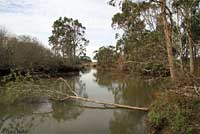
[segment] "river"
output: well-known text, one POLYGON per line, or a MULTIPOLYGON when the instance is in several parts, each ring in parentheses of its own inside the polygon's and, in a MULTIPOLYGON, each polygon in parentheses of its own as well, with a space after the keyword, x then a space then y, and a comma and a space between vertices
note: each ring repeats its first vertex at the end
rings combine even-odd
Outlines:
MULTIPOLYGON (((122 109, 105 109, 100 105, 77 101, 71 101, 64 103, 59 103, 46 100, 44 100, 39 103, 26 103, 22 102, 12 105, 0 105, 0 133, 4 134, 75 134, 147 134, 145 122, 146 113, 145 112, 122 109)), ((123 74, 117 73, 98 71, 96 69, 92 69, 80 74, 79 76, 67 77, 65 78, 73 89, 74 87, 78 94, 83 97, 87 97, 104 102, 108 102, 143 107, 148 107, 154 99, 157 91, 163 83, 162 81, 151 81, 123 74)), ((57 84, 58 85, 52 84, 56 80, 52 78, 53 79, 43 79, 42 84, 59 90, 63 88, 63 85, 57 84)))

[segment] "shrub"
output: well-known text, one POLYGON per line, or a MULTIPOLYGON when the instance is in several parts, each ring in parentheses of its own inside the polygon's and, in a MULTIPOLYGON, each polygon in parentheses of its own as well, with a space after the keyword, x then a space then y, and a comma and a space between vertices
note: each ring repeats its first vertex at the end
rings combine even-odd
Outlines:
POLYGON ((179 94, 179 95, 172 93, 164 93, 156 100, 152 106, 148 115, 148 120, 151 126, 155 128, 155 129, 168 128, 172 133, 177 134, 177 133, 184 134, 193 134, 195 128, 193 124, 193 120, 191 119, 198 119, 198 111, 198 107, 200 103, 200 98, 196 99, 184 96, 179 94))

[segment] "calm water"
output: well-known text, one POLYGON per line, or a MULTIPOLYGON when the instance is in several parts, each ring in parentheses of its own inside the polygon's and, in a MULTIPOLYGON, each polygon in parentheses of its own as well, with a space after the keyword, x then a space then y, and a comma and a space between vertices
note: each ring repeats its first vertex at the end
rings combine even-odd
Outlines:
MULTIPOLYGON (((57 103, 50 101, 46 99, 42 99, 39 103, 18 103, 14 105, 10 105, 0 106, 0 134, 3 133, 8 134, 6 133, 35 134, 146 134, 145 119, 146 113, 139 111, 135 111, 120 109, 102 109, 100 105, 76 101, 72 101, 64 103, 57 103)), ((119 74, 108 72, 97 72, 97 70, 91 70, 77 76, 66 78, 71 87, 75 88, 77 93, 81 96, 92 98, 99 101, 108 102, 131 105, 136 106, 140 106, 144 107, 149 105, 154 98, 155 93, 160 85, 162 85, 162 81, 146 81, 141 79, 119 74)), ((61 84, 53 84, 55 81, 55 79, 45 79, 38 82, 42 85, 60 90, 65 87, 61 84)))

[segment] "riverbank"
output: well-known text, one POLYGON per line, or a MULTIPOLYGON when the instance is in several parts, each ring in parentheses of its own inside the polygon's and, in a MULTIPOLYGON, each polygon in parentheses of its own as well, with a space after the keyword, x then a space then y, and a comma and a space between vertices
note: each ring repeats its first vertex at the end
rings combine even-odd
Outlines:
POLYGON ((131 75, 137 74, 141 76, 152 78, 161 77, 169 77, 170 75, 169 68, 161 64, 155 63, 143 63, 131 61, 128 62, 120 65, 118 64, 114 64, 109 66, 105 64, 106 65, 97 65, 97 69, 99 70, 106 71, 119 72, 119 71, 126 74, 133 74, 131 75))
POLYGON ((81 70, 84 70, 84 67, 78 66, 61 66, 58 68, 42 68, 26 69, 20 69, 4 68, 0 68, 0 77, 2 77, 10 75, 15 75, 13 74, 25 76, 27 74, 31 75, 32 78, 36 79, 43 78, 60 77, 64 77, 69 76, 78 75, 81 70))
POLYGON ((150 110, 148 114, 148 128, 149 134, 200 134, 200 112, 199 114, 200 108, 200 97, 195 89, 184 86, 183 87, 179 87, 179 90, 171 88, 171 89, 165 92, 161 93, 153 103, 150 108, 150 110), (193 92, 192 94, 192 90, 194 90, 193 92), (188 91, 185 90, 190 90, 188 91))

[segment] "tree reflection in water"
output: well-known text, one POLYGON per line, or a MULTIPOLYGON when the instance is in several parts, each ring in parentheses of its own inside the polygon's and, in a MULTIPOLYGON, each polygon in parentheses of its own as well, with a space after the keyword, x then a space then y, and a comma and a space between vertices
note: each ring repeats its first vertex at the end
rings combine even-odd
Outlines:
POLYGON ((1 105, 0 110, 0 133, 17 133, 17 131, 24 131, 22 132, 27 133, 32 129, 33 129, 39 125, 50 116, 47 114, 34 114, 34 111, 39 108, 39 105, 34 104, 30 104, 20 103, 19 104, 15 104, 15 106, 11 105, 1 105))
MULTIPOLYGON (((44 97, 40 96, 40 101, 24 102, 17 102, 11 105, 0 105, 0 133, 19 133, 20 130, 22 134, 23 133, 28 133, 39 126, 43 124, 43 122, 48 122, 53 119, 54 120, 58 122, 65 121, 70 121, 75 119, 79 116, 80 116, 83 111, 83 108, 78 107, 75 105, 82 105, 82 103, 78 101, 72 101, 61 103, 54 102, 50 101, 47 97, 44 97)), ((51 90, 62 91, 63 93, 67 93, 68 91, 66 87, 63 82, 59 82, 54 79, 44 79, 37 81, 33 82, 30 86, 32 85, 36 86, 40 86, 40 89, 44 90, 46 89, 51 90)), ((79 77, 73 77, 75 78, 66 79, 66 80, 71 87, 76 91, 78 95, 83 96, 87 96, 86 92, 85 91, 85 85, 81 80, 80 82, 79 77)))
MULTIPOLYGON (((96 79, 95 81, 100 85, 106 87, 107 87, 108 91, 112 92, 112 93, 114 97, 114 103, 129 105, 142 107, 149 106, 151 102, 152 102, 154 98, 154 94, 158 91, 159 87, 164 84, 164 81, 162 80, 153 81, 149 82, 142 79, 138 77, 131 77, 123 74, 106 72, 104 71, 97 71, 97 72, 93 74, 96 79)), ((113 112, 113 116, 110 121, 110 128, 111 134, 144 134, 146 133, 144 120, 146 115, 146 114, 140 111, 120 110, 114 110, 113 112)))
POLYGON ((113 117, 110 121, 110 128, 111 134, 142 134, 146 134, 145 123, 144 124, 145 113, 132 111, 124 110, 118 110, 113 112, 113 117))

